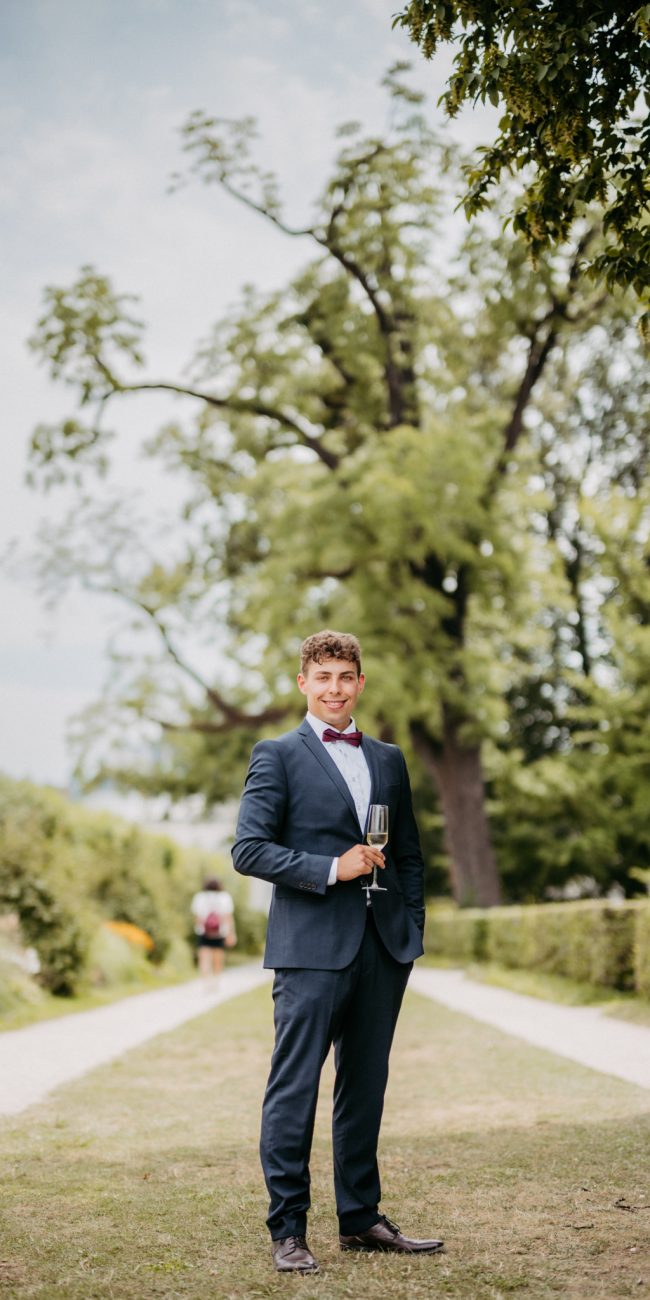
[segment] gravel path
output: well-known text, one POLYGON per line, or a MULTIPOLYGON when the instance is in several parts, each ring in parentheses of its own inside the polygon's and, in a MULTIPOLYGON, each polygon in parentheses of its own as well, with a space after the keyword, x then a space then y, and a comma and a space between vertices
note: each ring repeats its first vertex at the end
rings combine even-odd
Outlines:
POLYGON ((257 961, 226 970, 221 977, 217 988, 208 989, 200 979, 169 988, 132 996, 105 1007, 65 1016, 21 1029, 0 1034, 0 1114, 15 1114, 42 1100, 55 1088, 147 1041, 268 980, 272 973, 262 970, 257 961))
MULTIPOLYGON (((0 1114, 16 1114, 46 1097, 53 1089, 236 996, 271 979, 271 972, 262 970, 257 962, 224 971, 217 990, 208 991, 200 980, 169 988, 134 996, 111 1005, 0 1034, 0 1114)), ((598 1008, 566 1007, 486 985, 466 978, 463 971, 415 968, 409 985, 414 991, 523 1040, 601 1072, 650 1089, 650 1030, 605 1016, 598 1008)))
POLYGON ((408 987, 452 1009, 489 1024, 507 1033, 598 1071, 650 1089, 650 1028, 634 1025, 603 1014, 599 1008, 564 1006, 504 990, 466 978, 462 971, 425 968, 415 968, 408 987))

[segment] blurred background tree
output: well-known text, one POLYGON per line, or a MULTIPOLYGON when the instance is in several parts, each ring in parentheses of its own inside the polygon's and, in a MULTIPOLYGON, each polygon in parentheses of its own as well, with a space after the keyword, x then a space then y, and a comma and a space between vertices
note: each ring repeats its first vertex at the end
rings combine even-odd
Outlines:
POLYGON ((582 0, 567 4, 554 0, 410 0, 393 22, 405 28, 427 58, 432 58, 442 45, 452 44, 457 50, 442 101, 453 118, 465 103, 489 102, 503 109, 496 140, 479 151, 483 156, 466 167, 467 188, 463 203, 469 216, 486 207, 503 173, 523 172, 523 182, 510 211, 513 227, 524 235, 534 255, 567 239, 575 223, 597 202, 601 207, 606 240, 585 258, 596 278, 604 278, 609 287, 632 287, 646 310, 641 319, 642 334, 650 341, 650 103, 650 6, 634 2, 615 5, 582 0))
POLYGON ((532 896, 586 871, 604 888, 617 880, 630 890, 649 857, 645 824, 624 814, 647 780, 648 721, 632 708, 647 648, 648 515, 643 486, 647 457, 648 381, 634 321, 634 296, 595 288, 582 268, 603 246, 602 211, 591 212, 563 245, 529 262, 522 239, 500 228, 512 196, 453 247, 451 214, 460 160, 430 129, 420 101, 396 67, 388 76, 389 124, 384 134, 365 139, 355 123, 341 127, 342 146, 311 225, 297 229, 283 216, 276 181, 253 162, 254 124, 191 114, 182 131, 190 170, 275 225, 279 237, 305 240, 317 255, 289 286, 263 297, 250 288, 199 350, 188 378, 143 378, 142 325, 107 277, 86 266, 70 289, 50 288, 31 344, 59 378, 77 390, 80 408, 71 419, 36 429, 31 450, 34 479, 77 482, 80 499, 64 528, 44 535, 41 573, 50 592, 75 580, 120 599, 152 641, 116 645, 106 697, 80 722, 80 774, 174 797, 200 792, 208 804, 239 790, 252 740, 296 723, 302 713, 293 678, 301 638, 322 625, 354 630, 361 638, 370 686, 364 697, 363 726, 405 747, 411 757, 434 891, 448 879, 459 903, 498 903, 504 878, 509 897, 532 896), (107 409, 151 390, 175 393, 197 414, 164 427, 146 449, 184 490, 177 517, 159 537, 128 516, 124 503, 93 500, 92 477, 108 457, 107 409))

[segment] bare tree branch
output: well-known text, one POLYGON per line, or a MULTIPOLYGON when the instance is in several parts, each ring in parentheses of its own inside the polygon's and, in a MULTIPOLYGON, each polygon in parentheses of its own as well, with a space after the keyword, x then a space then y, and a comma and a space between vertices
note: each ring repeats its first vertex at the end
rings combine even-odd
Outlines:
POLYGON ((109 591, 125 600, 147 616, 158 632, 169 656, 179 669, 199 686, 215 709, 219 711, 234 725, 243 718, 241 711, 230 705, 216 689, 207 683, 197 670, 182 657, 174 645, 167 629, 155 609, 133 593, 124 590, 114 584, 110 584, 104 591, 109 591))
POLYGON ((291 706, 271 706, 259 712, 251 714, 231 704, 212 686, 180 655, 157 611, 132 593, 122 590, 114 584, 103 590, 109 590, 127 601, 148 617, 156 628, 171 660, 205 692, 206 698, 215 709, 223 714, 223 722, 211 722, 201 719, 190 719, 181 723, 175 723, 145 714, 148 720, 155 722, 166 730, 202 732, 208 734, 218 734, 231 731, 241 726, 253 728, 283 720, 291 711, 291 706))
POLYGON ((301 237, 310 236, 316 238, 316 232, 313 227, 293 228, 289 226, 275 213, 263 204, 257 202, 243 191, 234 187, 223 172, 219 178, 219 182, 228 194, 259 215, 264 216, 283 233, 291 237, 301 237))

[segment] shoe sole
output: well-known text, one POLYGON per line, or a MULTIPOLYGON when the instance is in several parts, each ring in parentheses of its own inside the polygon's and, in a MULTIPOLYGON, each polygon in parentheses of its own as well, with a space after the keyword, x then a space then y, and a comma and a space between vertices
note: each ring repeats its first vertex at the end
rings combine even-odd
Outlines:
POLYGON ((275 1269, 279 1274, 298 1273, 303 1274, 314 1274, 319 1272, 319 1266, 293 1267, 278 1267, 276 1264, 275 1269))
POLYGON ((404 1255, 432 1255, 443 1251, 444 1245, 431 1248, 416 1250, 405 1250, 389 1246, 339 1243, 341 1251, 346 1252, 373 1253, 394 1253, 404 1255))

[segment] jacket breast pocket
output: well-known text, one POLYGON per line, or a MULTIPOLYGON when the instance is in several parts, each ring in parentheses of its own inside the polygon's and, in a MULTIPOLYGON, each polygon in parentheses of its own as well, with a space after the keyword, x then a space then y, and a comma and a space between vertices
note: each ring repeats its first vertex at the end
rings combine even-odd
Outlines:
POLYGON ((390 808, 395 809, 399 800, 401 788, 401 782, 383 782, 378 795, 378 800, 387 804, 390 808))

